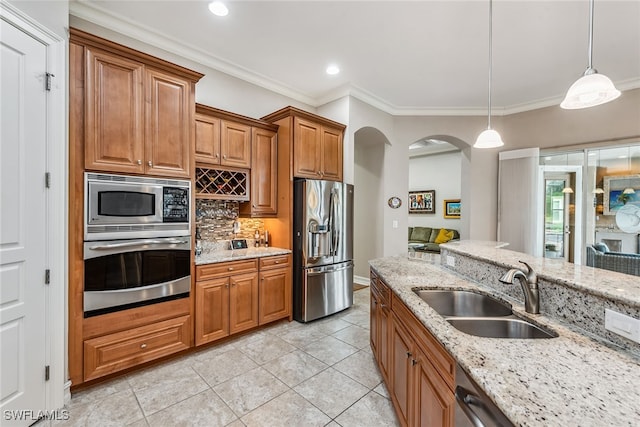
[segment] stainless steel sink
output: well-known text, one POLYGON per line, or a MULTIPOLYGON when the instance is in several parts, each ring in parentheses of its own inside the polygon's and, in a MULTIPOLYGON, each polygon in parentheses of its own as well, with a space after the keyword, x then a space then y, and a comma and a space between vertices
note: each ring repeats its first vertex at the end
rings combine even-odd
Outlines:
POLYGON ((512 314, 511 306, 491 297, 470 291, 449 290, 415 290, 414 292, 438 313, 445 317, 453 316, 456 317, 486 317, 507 316, 512 314))
POLYGON ((546 338, 553 338, 559 336, 555 333, 546 331, 529 322, 516 318, 479 318, 447 318, 446 321, 459 330, 468 334, 482 337, 501 338, 529 339, 546 338))

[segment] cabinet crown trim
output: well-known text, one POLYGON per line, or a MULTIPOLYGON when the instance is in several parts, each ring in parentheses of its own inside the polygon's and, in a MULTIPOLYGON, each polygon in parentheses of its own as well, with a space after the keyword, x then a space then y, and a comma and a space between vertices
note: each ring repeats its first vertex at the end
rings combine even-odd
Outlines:
POLYGON ((250 126, 271 130, 277 132, 279 126, 263 120, 257 119, 246 116, 197 103, 196 104, 196 113, 202 114, 215 117, 221 119, 243 124, 250 126))
POLYGON ((138 61, 155 68, 173 73, 188 79, 195 83, 199 81, 204 75, 198 72, 150 55, 129 47, 122 45, 100 37, 72 27, 70 29, 70 37, 69 42, 84 46, 96 48, 122 56, 132 60, 138 61))
POLYGON ((292 106, 287 106, 260 119, 269 122, 274 122, 287 117, 299 117, 307 119, 323 125, 336 128, 342 131, 346 130, 346 125, 340 123, 318 115, 302 110, 292 106))

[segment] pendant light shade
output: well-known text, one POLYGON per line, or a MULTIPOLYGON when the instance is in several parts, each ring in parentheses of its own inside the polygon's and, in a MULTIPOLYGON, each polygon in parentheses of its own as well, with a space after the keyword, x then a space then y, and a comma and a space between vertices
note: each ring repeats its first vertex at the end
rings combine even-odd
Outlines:
POLYGON ((474 148, 496 148, 504 145, 499 133, 491 128, 491 94, 492 72, 492 0, 489 0, 489 51, 488 96, 488 124, 487 129, 482 132, 478 137, 474 145, 474 148))
POLYGON ((568 187, 563 188, 562 193, 567 194, 573 194, 574 192, 572 188, 567 186, 568 187))
POLYGON ((497 131, 489 128, 483 131, 478 137, 474 145, 475 148, 494 148, 499 147, 504 145, 500 135, 497 131))
POLYGON ((612 81, 606 76, 598 73, 592 66, 593 44, 593 20, 594 0, 590 0, 589 42, 588 49, 588 67, 581 77, 570 87, 564 99, 559 106, 564 109, 580 109, 587 108, 603 104, 611 101, 617 98, 621 95, 620 91, 616 89, 612 81))
POLYGON ((635 190, 631 187, 628 187, 623 190, 623 194, 635 194, 635 190))

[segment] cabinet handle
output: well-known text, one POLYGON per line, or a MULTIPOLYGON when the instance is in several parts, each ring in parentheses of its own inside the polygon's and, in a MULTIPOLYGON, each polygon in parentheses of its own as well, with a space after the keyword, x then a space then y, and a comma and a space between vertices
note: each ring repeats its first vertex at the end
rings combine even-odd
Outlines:
POLYGON ((412 355, 412 353, 410 352, 405 353, 407 354, 407 358, 411 357, 412 355))
POLYGON ((412 366, 415 366, 418 362, 417 363, 416 359, 412 359, 412 366))
POLYGON ((141 349, 145 349, 147 346, 147 344, 145 343, 141 344, 140 347, 141 349))
POLYGON ((149 167, 152 167, 152 162, 150 159, 147 163, 149 167))
POLYGON ((139 158, 137 161, 138 166, 139 165, 143 164, 142 163, 142 162, 139 158))
POLYGON ((251 207, 256 208, 256 205, 254 204, 251 205, 253 206, 251 207))
POLYGON ((228 283, 227 285, 226 283, 225 288, 227 288, 228 290, 229 286, 228 283))

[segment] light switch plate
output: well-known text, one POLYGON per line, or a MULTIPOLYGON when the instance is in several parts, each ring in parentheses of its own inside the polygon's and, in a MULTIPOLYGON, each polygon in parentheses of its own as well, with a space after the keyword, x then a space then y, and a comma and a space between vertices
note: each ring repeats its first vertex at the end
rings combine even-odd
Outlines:
POLYGON ((397 220, 393 220, 392 223, 392 228, 397 229, 398 227, 398 222, 397 220))
POLYGON ((609 309, 605 309, 605 329, 636 342, 640 343, 640 320, 617 312, 609 309))
POLYGON ((451 267, 455 267, 455 258, 453 256, 447 255, 446 260, 447 265, 451 267))

